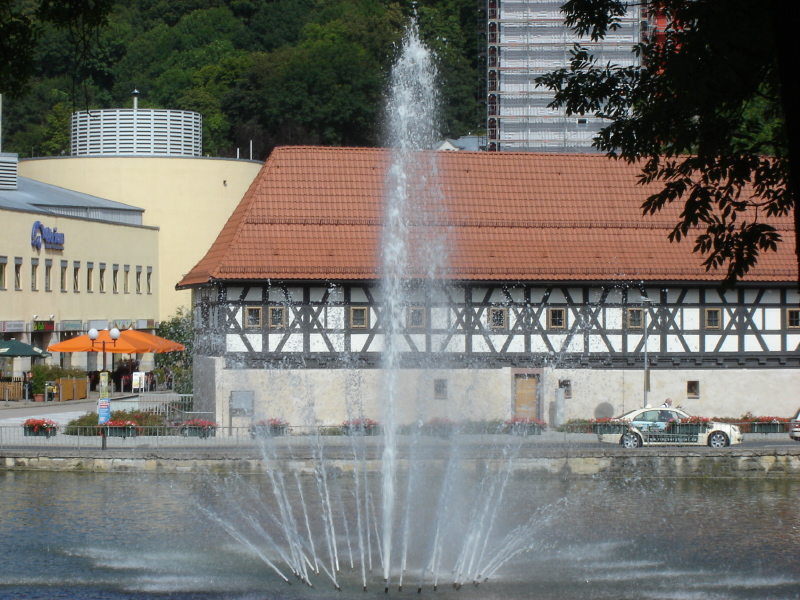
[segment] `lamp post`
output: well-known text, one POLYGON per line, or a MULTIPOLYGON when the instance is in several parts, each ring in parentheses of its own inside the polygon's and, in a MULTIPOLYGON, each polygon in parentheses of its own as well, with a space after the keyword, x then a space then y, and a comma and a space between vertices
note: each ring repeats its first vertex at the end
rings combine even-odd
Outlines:
MULTIPOLYGON (((103 369, 100 375, 100 391, 98 401, 98 425, 104 425, 110 418, 110 402, 108 386, 108 373, 106 369, 106 340, 101 340, 101 350, 103 354, 103 369)), ((112 345, 116 345, 116 340, 121 336, 119 331, 116 327, 109 330, 109 335, 112 345)), ((97 329, 91 328, 88 333, 88 336, 92 342, 93 348, 100 334, 97 329)), ((104 430, 101 430, 102 445, 102 449, 105 450, 107 444, 104 430)))
MULTIPOLYGON (((115 327, 109 331, 109 336, 112 341, 112 345, 116 345, 116 341, 120 336, 120 331, 115 327)), ((88 331, 88 336, 94 346, 99 336, 98 329, 93 328, 88 331)), ((106 372, 106 353, 105 349, 107 341, 101 341, 103 357, 103 371, 106 372)))
POLYGON ((642 295, 641 300, 643 307, 643 337, 644 359, 644 371, 643 394, 643 408, 647 407, 648 403, 649 381, 648 347, 648 318, 650 307, 650 299, 642 295))

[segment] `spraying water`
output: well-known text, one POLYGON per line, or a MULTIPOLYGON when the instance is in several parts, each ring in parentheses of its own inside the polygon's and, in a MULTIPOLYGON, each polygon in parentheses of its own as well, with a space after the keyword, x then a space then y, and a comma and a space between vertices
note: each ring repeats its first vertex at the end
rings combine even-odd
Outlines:
POLYGON ((425 189, 429 179, 425 173, 433 171, 432 154, 419 152, 430 147, 435 140, 437 97, 436 72, 432 54, 421 41, 416 23, 412 23, 404 39, 401 54, 393 68, 387 110, 388 143, 392 150, 391 163, 387 172, 385 188, 385 208, 382 253, 384 311, 381 317, 385 334, 384 361, 384 427, 385 443, 383 451, 382 484, 383 576, 388 586, 391 566, 396 493, 396 404, 398 400, 398 383, 400 351, 399 334, 403 327, 403 311, 407 304, 408 280, 415 274, 410 267, 409 252, 412 231, 411 220, 419 215, 419 204, 424 198, 433 196, 425 189))

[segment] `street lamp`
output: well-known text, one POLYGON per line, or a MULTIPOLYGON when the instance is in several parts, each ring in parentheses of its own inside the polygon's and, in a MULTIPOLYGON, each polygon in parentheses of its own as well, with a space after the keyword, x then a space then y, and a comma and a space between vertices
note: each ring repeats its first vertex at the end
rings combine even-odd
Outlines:
POLYGON ((644 368, 643 397, 643 408, 648 407, 649 377, 648 352, 648 318, 650 307, 650 299, 642 295, 640 299, 643 305, 643 324, 644 368))
MULTIPOLYGON (((116 341, 120 336, 120 331, 115 327, 109 331, 109 336, 112 341, 112 345, 116 345, 116 341)), ((99 336, 98 329, 93 328, 88 331, 88 336, 94 346, 99 336)), ((102 346, 103 360, 103 371, 106 371, 106 353, 105 349, 107 341, 101 341, 102 346)))
MULTIPOLYGON (((106 369, 106 344, 108 343, 105 339, 100 342, 102 346, 103 360, 103 369, 100 375, 100 392, 98 400, 98 425, 104 425, 110 418, 110 400, 108 390, 108 373, 106 369)), ((88 331, 88 336, 94 348, 99 335, 98 329, 93 328, 88 331)), ((120 331, 115 327, 109 331, 109 335, 112 345, 116 345, 116 341, 120 336, 120 331)), ((104 451, 107 446, 105 431, 101 428, 102 448, 104 451)))

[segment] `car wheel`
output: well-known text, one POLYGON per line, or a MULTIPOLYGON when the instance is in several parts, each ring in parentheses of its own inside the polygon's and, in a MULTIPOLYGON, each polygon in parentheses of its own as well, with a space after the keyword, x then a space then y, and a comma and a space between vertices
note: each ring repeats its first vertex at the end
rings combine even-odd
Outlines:
POLYGON ((624 448, 633 449, 640 447, 642 444, 642 440, 636 433, 624 433, 621 439, 621 443, 624 448))
POLYGON ((726 434, 720 431, 716 431, 711 434, 708 439, 708 446, 715 448, 721 448, 725 447, 729 445, 729 440, 726 434))

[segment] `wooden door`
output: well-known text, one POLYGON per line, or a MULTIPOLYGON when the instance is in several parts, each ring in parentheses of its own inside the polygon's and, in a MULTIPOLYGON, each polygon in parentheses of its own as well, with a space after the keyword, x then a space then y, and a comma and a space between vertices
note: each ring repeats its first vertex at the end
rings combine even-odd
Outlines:
POLYGON ((537 418, 537 378, 533 376, 521 375, 517 375, 515 381, 516 418, 537 418))

